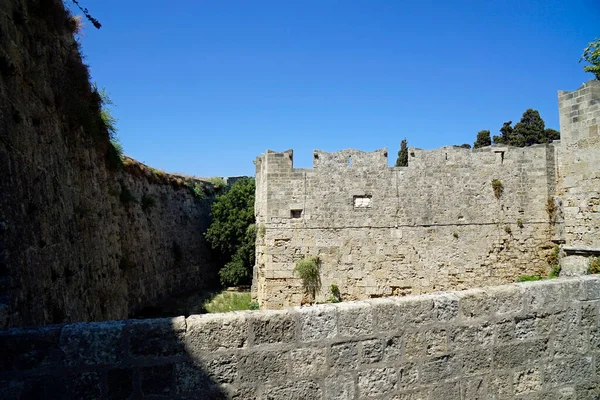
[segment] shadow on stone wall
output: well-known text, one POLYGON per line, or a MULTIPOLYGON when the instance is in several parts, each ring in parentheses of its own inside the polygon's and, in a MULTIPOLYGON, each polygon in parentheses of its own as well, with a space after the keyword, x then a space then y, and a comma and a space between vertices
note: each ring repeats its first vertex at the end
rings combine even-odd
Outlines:
POLYGON ((0 332, 0 348, 2 352, 0 359, 0 399, 40 399, 44 398, 63 399, 134 399, 150 397, 154 399, 194 398, 220 399, 229 397, 218 384, 234 378, 226 371, 227 363, 216 365, 205 360, 197 360, 186 351, 186 320, 182 317, 165 319, 118 321, 14 329, 0 332))

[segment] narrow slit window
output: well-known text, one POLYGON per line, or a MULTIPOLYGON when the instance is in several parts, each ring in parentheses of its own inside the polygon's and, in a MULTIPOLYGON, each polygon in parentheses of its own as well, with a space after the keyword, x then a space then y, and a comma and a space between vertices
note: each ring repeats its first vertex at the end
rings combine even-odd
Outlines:
POLYGON ((349 156, 348 159, 348 168, 352 168, 352 156, 349 156))
POLYGON ((296 219, 301 218, 302 214, 302 209, 294 209, 292 210, 291 211, 291 218, 296 219))

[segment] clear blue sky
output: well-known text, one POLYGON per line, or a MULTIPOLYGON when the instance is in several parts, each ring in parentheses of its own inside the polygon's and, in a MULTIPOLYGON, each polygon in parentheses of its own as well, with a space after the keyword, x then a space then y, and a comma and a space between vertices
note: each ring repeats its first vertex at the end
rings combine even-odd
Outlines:
POLYGON ((547 127, 558 129, 557 90, 574 90, 594 75, 584 73, 578 61, 586 44, 600 35, 600 0, 546 0, 448 1, 306 0, 249 1, 79 0, 104 25, 99 31, 87 22, 81 41, 94 81, 107 89, 117 106, 113 109, 125 153, 154 167, 199 176, 254 175, 253 159, 268 149, 282 151, 293 147, 296 167, 311 167, 313 148, 332 152, 349 147, 367 151, 388 147, 392 165, 401 139, 406 137, 410 146, 428 149, 454 144, 473 143, 478 130, 489 129, 494 135, 506 120, 518 121, 527 108, 538 109, 547 127))

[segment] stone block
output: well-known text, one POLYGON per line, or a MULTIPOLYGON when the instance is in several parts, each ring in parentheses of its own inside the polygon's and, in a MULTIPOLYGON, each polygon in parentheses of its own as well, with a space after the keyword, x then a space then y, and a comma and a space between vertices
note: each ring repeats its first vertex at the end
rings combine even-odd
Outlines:
POLYGON ((253 334, 253 345, 258 345, 276 343, 289 343, 295 341, 296 327, 296 322, 292 313, 287 310, 281 310, 277 311, 270 311, 262 313, 254 313, 249 316, 250 324, 253 334))
POLYGON ((173 364, 167 364, 165 365, 161 365, 142 368, 141 373, 141 389, 144 395, 144 396, 159 395, 170 396, 174 390, 174 368, 173 364))
POLYGON ((461 313, 464 318, 479 318, 497 314, 502 315, 513 313, 517 313, 522 310, 523 304, 522 289, 515 285, 508 285, 504 286, 481 289, 473 289, 463 292, 458 292, 457 295, 460 300, 461 313))
POLYGON ((73 366, 82 364, 89 365, 106 364, 115 365, 122 362, 124 355, 124 350, 125 344, 123 340, 124 322, 120 321, 112 321, 108 322, 88 323, 79 323, 64 326, 60 338, 60 347, 64 354, 67 365, 73 366))
POLYGON ((475 347, 486 347, 491 345, 493 340, 493 325, 486 323, 482 324, 466 326, 465 325, 449 328, 449 344, 451 349, 456 350, 471 349, 475 347))
POLYGON ((398 303, 396 300, 392 299, 383 298, 381 299, 374 299, 371 303, 373 311, 375 330, 379 332, 386 332, 396 330, 399 328, 397 318, 399 310, 398 303))
POLYGON ((460 382, 455 381, 453 382, 440 382, 432 387, 430 393, 431 399, 442 400, 453 400, 460 399, 461 397, 460 382))
POLYGON ((345 343, 333 344, 329 350, 329 364, 331 369, 336 370, 341 370, 356 369, 359 363, 358 342, 343 342, 345 343))
POLYGON ((300 339, 304 342, 308 342, 332 338, 337 335, 337 328, 336 309, 334 306, 326 305, 316 305, 318 306, 306 307, 301 307, 295 309, 298 314, 298 319, 300 326, 300 339))
POLYGON ((327 348, 311 347, 304 348, 294 349, 290 351, 291 369, 291 374, 294 376, 299 378, 314 377, 323 375, 327 367, 327 362, 326 358, 327 348))
POLYGON ((561 279, 556 280, 532 282, 518 284, 527 287, 525 298, 526 305, 530 311, 559 310, 568 307, 570 303, 576 300, 580 295, 581 290, 578 280, 565 281, 561 279))
POLYGON ((196 315, 191 316, 186 319, 187 329, 185 346, 188 353, 192 355, 204 351, 212 351, 245 348, 248 344, 248 322, 246 318, 247 313, 234 313, 196 315))
POLYGON ((345 400, 354 399, 357 390, 354 377, 349 373, 342 373, 340 374, 334 374, 325 378, 324 382, 325 390, 325 394, 324 398, 328 400, 345 400))
POLYGON ((395 395, 394 395, 389 399, 393 400, 430 400, 430 389, 418 389, 416 390, 406 391, 402 391, 395 395))
POLYGON ((527 393, 536 392, 542 389, 542 375, 539 369, 534 367, 515 372, 515 387, 514 385, 516 395, 519 395, 527 393))
POLYGON ((460 381, 460 385, 461 399, 470 399, 474 400, 476 399, 485 400, 490 398, 487 393, 486 377, 482 376, 474 376, 472 377, 463 379, 460 381))
POLYGON ((514 393, 513 374, 511 370, 495 370, 493 374, 489 376, 487 385, 488 393, 489 398, 494 399, 510 399, 514 397, 514 393))
POLYGON ((405 329, 411 327, 417 327, 429 323, 435 322, 434 303, 432 296, 421 296, 409 299, 405 298, 398 299, 398 329, 405 329))
POLYGON ((573 357, 565 359, 556 359, 545 366, 544 375, 544 383, 552 387, 567 385, 580 382, 588 382, 595 377, 595 372, 592 367, 592 361, 591 357, 573 357))
POLYGON ((520 367, 527 365, 535 361, 548 357, 548 343, 547 339, 539 339, 530 341, 516 342, 509 344, 497 346, 494 350, 493 356, 495 368, 500 369, 520 367))
POLYGON ((579 293, 579 300, 596 300, 600 299, 600 279, 595 276, 590 276, 588 277, 584 277, 580 278, 581 280, 581 289, 579 293))
POLYGON ((492 364, 493 354, 491 349, 477 349, 479 350, 467 351, 462 354, 463 360, 463 375, 472 375, 488 373, 491 371, 492 364))
POLYGON ((358 372, 358 389, 360 397, 372 397, 388 395, 397 388, 398 378, 398 371, 394 368, 373 368, 371 369, 363 370, 358 372))
POLYGON ((277 381, 284 379, 288 376, 289 362, 289 352, 280 350, 278 351, 261 351, 251 352, 240 356, 238 367, 239 378, 241 383, 249 383, 277 381))
POLYGON ((444 353, 448 350, 447 333, 444 329, 433 328, 421 331, 406 333, 404 337, 405 341, 405 356, 407 360, 434 355, 439 355, 444 353))
POLYGON ((186 330, 186 324, 184 316, 175 318, 132 320, 127 324, 126 329, 128 333, 130 354, 133 356, 146 356, 163 357, 184 354, 185 346, 184 342, 186 330))
POLYGON ((385 339, 383 356, 383 360, 390 365, 394 365, 400 363, 403 353, 404 342, 401 336, 393 336, 385 339))
POLYGON ((462 357, 452 354, 450 355, 445 355, 431 358, 423 362, 420 378, 422 383, 429 384, 453 378, 458 377, 462 369, 462 357))
POLYGON ((551 314, 543 313, 535 313, 522 316, 517 316, 514 318, 515 324, 515 338, 522 340, 544 337, 548 337, 551 333, 553 321, 553 317, 551 314))
POLYGON ((183 362, 175 364, 174 371, 174 389, 175 393, 180 394, 199 392, 206 394, 207 393, 217 391, 217 383, 211 379, 201 366, 199 363, 191 362, 183 362))
POLYGON ((372 363, 376 363, 382 360, 383 356, 384 348, 384 343, 382 339, 372 339, 368 340, 360 341, 360 362, 368 364, 372 363))
POLYGON ((294 381, 279 385, 273 386, 269 385, 264 390, 261 398, 265 400, 319 400, 323 398, 323 393, 321 388, 317 381, 307 380, 303 380, 299 381, 294 381))
POLYGON ((0 371, 21 370, 25 370, 58 364, 63 360, 63 354, 59 346, 59 342, 62 326, 48 326, 50 327, 27 328, 23 328, 7 330, 0 330, 0 347, 2 350, 2 357, 0 357, 0 371))
POLYGON ((416 387, 419 383, 419 369, 417 363, 406 362, 397 367, 398 373, 398 387, 403 390, 408 390, 416 387))
POLYGON ((68 390, 70 398, 77 399, 88 399, 101 398, 104 394, 103 375, 99 372, 86 372, 69 377, 68 390))
POLYGON ((117 400, 130 398, 133 392, 133 371, 129 369, 112 369, 107 372, 107 398, 117 400))
POLYGON ((371 306, 366 302, 345 302, 337 305, 338 315, 338 332, 340 336, 349 337, 358 337, 372 334, 374 330, 373 323, 373 314, 371 306))

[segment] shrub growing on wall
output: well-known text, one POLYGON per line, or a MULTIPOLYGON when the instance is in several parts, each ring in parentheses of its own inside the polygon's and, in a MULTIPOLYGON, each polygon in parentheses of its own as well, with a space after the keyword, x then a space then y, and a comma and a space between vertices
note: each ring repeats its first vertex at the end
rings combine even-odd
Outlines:
POLYGON ((224 189, 224 193, 217 197, 211 208, 212 221, 205 236, 214 250, 218 252, 224 266, 219 270, 220 280, 223 285, 242 285, 250 283, 255 256, 255 244, 256 232, 254 214, 255 183, 253 178, 241 178, 231 186, 224 189))
POLYGON ((308 301, 313 303, 317 293, 321 289, 320 270, 320 261, 318 256, 309 256, 300 260, 296 263, 295 272, 301 279, 303 288, 308 301))

